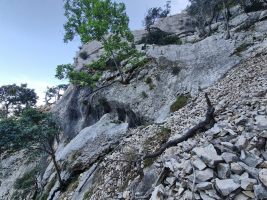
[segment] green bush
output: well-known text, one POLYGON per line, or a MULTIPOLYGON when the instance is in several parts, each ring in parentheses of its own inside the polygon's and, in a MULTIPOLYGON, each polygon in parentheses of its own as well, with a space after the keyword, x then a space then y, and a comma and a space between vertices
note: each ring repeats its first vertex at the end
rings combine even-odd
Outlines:
POLYGON ((149 89, 152 90, 156 87, 155 86, 153 83, 153 79, 151 77, 147 77, 146 81, 145 79, 146 84, 150 85, 149 86, 149 89))
POLYGON ((102 73, 98 72, 91 74, 87 72, 83 71, 74 71, 69 74, 71 83, 84 87, 88 86, 91 87, 95 87, 96 82, 98 81, 101 76, 101 74, 102 73))
POLYGON ((86 60, 88 57, 88 55, 86 51, 81 52, 79 54, 80 58, 83 58, 81 59, 86 60))
POLYGON ((174 75, 178 75, 179 74, 181 70, 180 67, 176 66, 175 66, 173 67, 172 68, 172 74, 174 75))
POLYGON ((151 84, 153 82, 151 77, 147 77, 145 82, 147 83, 145 84, 151 84))
POLYGON ((144 98, 148 98, 148 96, 146 92, 144 91, 142 91, 141 96, 144 98))
POLYGON ((180 95, 182 96, 178 96, 176 100, 171 106, 170 108, 171 112, 173 112, 177 111, 183 107, 187 104, 188 100, 189 97, 185 95, 180 95))
POLYGON ((165 45, 174 44, 181 45, 182 43, 182 42, 178 36, 174 35, 172 35, 157 28, 152 28, 147 35, 143 37, 139 43, 142 44, 142 43, 149 44, 165 45))
POLYGON ((29 171, 24 174, 23 175, 23 176, 17 179, 16 180, 14 184, 14 188, 17 189, 23 190, 28 188, 34 185, 35 183, 35 179, 38 172, 36 168, 34 169, 33 169, 29 171))
POLYGON ((84 193, 83 200, 89 200, 93 193, 90 191, 86 191, 88 192, 84 193))
MULTIPOLYGON (((167 142, 171 134, 171 130, 167 128, 163 127, 161 127, 159 131, 153 136, 148 138, 144 143, 143 146, 144 150, 146 153, 152 151, 155 147, 156 145, 158 149, 162 144, 163 144, 167 142)), ((158 157, 154 158, 145 159, 143 163, 145 168, 150 167, 154 162, 157 158, 158 157)))
POLYGON ((236 48, 234 53, 239 56, 240 56, 242 52, 246 51, 251 45, 250 43, 244 43, 242 44, 236 48))
POLYGON ((46 190, 41 193, 37 196, 36 200, 47 200, 50 192, 54 185, 56 184, 57 178, 58 177, 54 176, 51 181, 47 184, 46 189, 46 190))

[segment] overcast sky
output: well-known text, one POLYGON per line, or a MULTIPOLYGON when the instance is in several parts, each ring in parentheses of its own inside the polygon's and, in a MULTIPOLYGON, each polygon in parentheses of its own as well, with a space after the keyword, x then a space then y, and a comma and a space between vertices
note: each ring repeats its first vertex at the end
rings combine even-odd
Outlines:
MULTIPOLYGON (((41 98, 46 87, 61 83, 54 78, 55 68, 59 64, 72 63, 76 52, 80 43, 78 38, 67 44, 63 43, 64 30, 63 25, 65 21, 63 5, 63 0, 0 0, 0 85, 16 83, 28 83, 29 87, 34 88, 41 98)), ((142 29, 142 22, 146 12, 150 7, 161 6, 165 5, 166 0, 120 0, 126 4, 127 12, 130 18, 130 29, 142 29)), ((171 10, 172 14, 176 14, 186 7, 188 0, 171 0, 172 9, 171 10)))

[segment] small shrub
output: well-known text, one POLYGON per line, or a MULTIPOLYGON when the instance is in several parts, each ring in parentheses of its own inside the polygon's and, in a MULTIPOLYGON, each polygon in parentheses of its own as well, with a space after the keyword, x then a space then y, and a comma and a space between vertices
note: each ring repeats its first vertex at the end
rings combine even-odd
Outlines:
POLYGON ((156 158, 150 158, 146 159, 143 161, 144 167, 144 168, 148 168, 149 167, 156 161, 158 157, 154 157, 156 158))
POLYGON ((172 104, 170 108, 171 112, 173 112, 177 111, 186 105, 189 97, 185 95, 180 95, 182 96, 178 96, 175 102, 172 104))
POLYGON ((79 53, 79 57, 83 59, 84 60, 85 60, 89 57, 87 52, 85 51, 83 51, 79 53))
POLYGON ((150 85, 149 86, 149 89, 152 90, 155 88, 155 84, 154 86, 153 81, 151 77, 147 77, 146 81, 145 79, 146 84, 150 85))
POLYGON ((151 77, 147 77, 146 82, 145 80, 146 84, 151 84, 153 82, 151 77))
POLYGON ((35 184, 35 177, 38 172, 36 168, 32 170, 27 172, 21 177, 17 179, 16 180, 14 184, 14 188, 16 189, 20 189, 23 190, 30 187, 35 184))
POLYGON ((148 96, 146 92, 144 91, 143 90, 141 94, 143 98, 148 98, 148 96))
POLYGON ((239 56, 240 56, 242 52, 246 51, 251 45, 250 43, 244 43, 242 44, 238 47, 236 48, 234 53, 239 56))
POLYGON ((172 74, 174 75, 178 75, 179 74, 181 70, 180 67, 176 66, 175 65, 172 69, 172 74))
POLYGON ((179 45, 183 44, 182 43, 182 42, 178 36, 174 35, 172 35, 157 28, 151 28, 148 34, 142 38, 140 42, 138 43, 143 44, 141 43, 149 44, 166 45, 174 44, 179 45))
MULTIPOLYGON (((155 148, 155 146, 159 146, 156 148, 158 148, 163 144, 167 142, 171 134, 171 130, 167 128, 163 127, 162 126, 159 132, 158 132, 153 136, 149 138, 144 142, 143 147, 145 152, 148 152, 155 148)), ((149 167, 154 163, 157 158, 148 158, 150 159, 145 159, 143 163, 145 168, 149 167)))
POLYGON ((46 190, 39 194, 36 198, 36 200, 47 200, 50 192, 54 185, 56 184, 57 178, 58 177, 54 176, 51 181, 47 184, 46 189, 46 190))
POLYGON ((86 191, 88 192, 84 193, 83 200, 87 200, 91 198, 89 197, 91 197, 93 193, 90 191, 86 191))

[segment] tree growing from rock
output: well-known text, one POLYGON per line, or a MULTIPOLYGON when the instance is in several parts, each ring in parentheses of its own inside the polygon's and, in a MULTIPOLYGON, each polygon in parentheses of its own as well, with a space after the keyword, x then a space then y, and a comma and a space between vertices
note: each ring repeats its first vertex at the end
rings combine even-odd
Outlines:
POLYGON ((58 178, 59 183, 61 188, 65 185, 61 177, 61 170, 56 160, 56 150, 54 146, 55 141, 59 142, 59 136, 61 132, 61 129, 58 122, 55 117, 50 113, 42 112, 35 109, 28 109, 23 112, 18 122, 22 130, 21 137, 20 135, 21 140, 25 140, 24 147, 32 150, 45 153, 50 156, 54 165, 58 178))
POLYGON ((122 82, 124 81, 124 73, 120 64, 117 60, 118 57, 129 54, 129 51, 133 50, 132 46, 133 40, 133 36, 128 27, 129 19, 126 13, 124 4, 115 2, 110 0, 65 0, 65 14, 67 21, 64 26, 65 32, 64 41, 67 42, 73 40, 76 35, 80 36, 81 42, 84 44, 93 40, 96 40, 101 42, 104 48, 105 52, 101 57, 105 59, 112 58, 116 68, 121 78, 122 82))
POLYGON ((21 113, 20 116, 14 117, 10 117, 0 120, 0 153, 3 153, 5 151, 17 151, 23 149, 27 149, 34 152, 45 153, 50 156, 54 165, 58 178, 61 188, 64 187, 64 182, 61 177, 61 171, 56 159, 55 153, 56 153, 55 146, 54 148, 55 141, 59 142, 59 134, 62 132, 55 117, 50 113, 41 112, 35 108, 28 108, 21 113))
POLYGON ((17 84, 14 84, 10 85, 4 85, 0 87, 0 110, 1 116, 6 118, 9 115, 19 115, 23 110, 23 109, 31 107, 35 105, 37 101, 38 98, 34 90, 32 89, 27 88, 27 84, 21 84, 21 86, 15 85, 17 84))
POLYGON ((56 86, 50 87, 48 87, 46 92, 45 93, 45 104, 48 105, 54 104, 56 102, 61 98, 68 86, 67 84, 61 84, 56 86))

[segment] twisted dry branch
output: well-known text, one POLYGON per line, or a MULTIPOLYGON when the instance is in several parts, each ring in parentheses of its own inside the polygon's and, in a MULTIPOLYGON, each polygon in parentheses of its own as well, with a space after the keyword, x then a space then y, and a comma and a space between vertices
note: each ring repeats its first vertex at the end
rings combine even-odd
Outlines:
POLYGON ((215 109, 212 104, 209 98, 207 93, 205 93, 205 96, 207 104, 207 109, 206 116, 205 120, 200 122, 192 128, 187 131, 184 135, 179 138, 172 140, 169 141, 162 145, 156 152, 147 154, 143 157, 143 160, 157 157, 161 155, 166 149, 177 145, 177 144, 187 140, 188 139, 201 132, 204 132, 210 129, 215 124, 214 113, 215 109))

